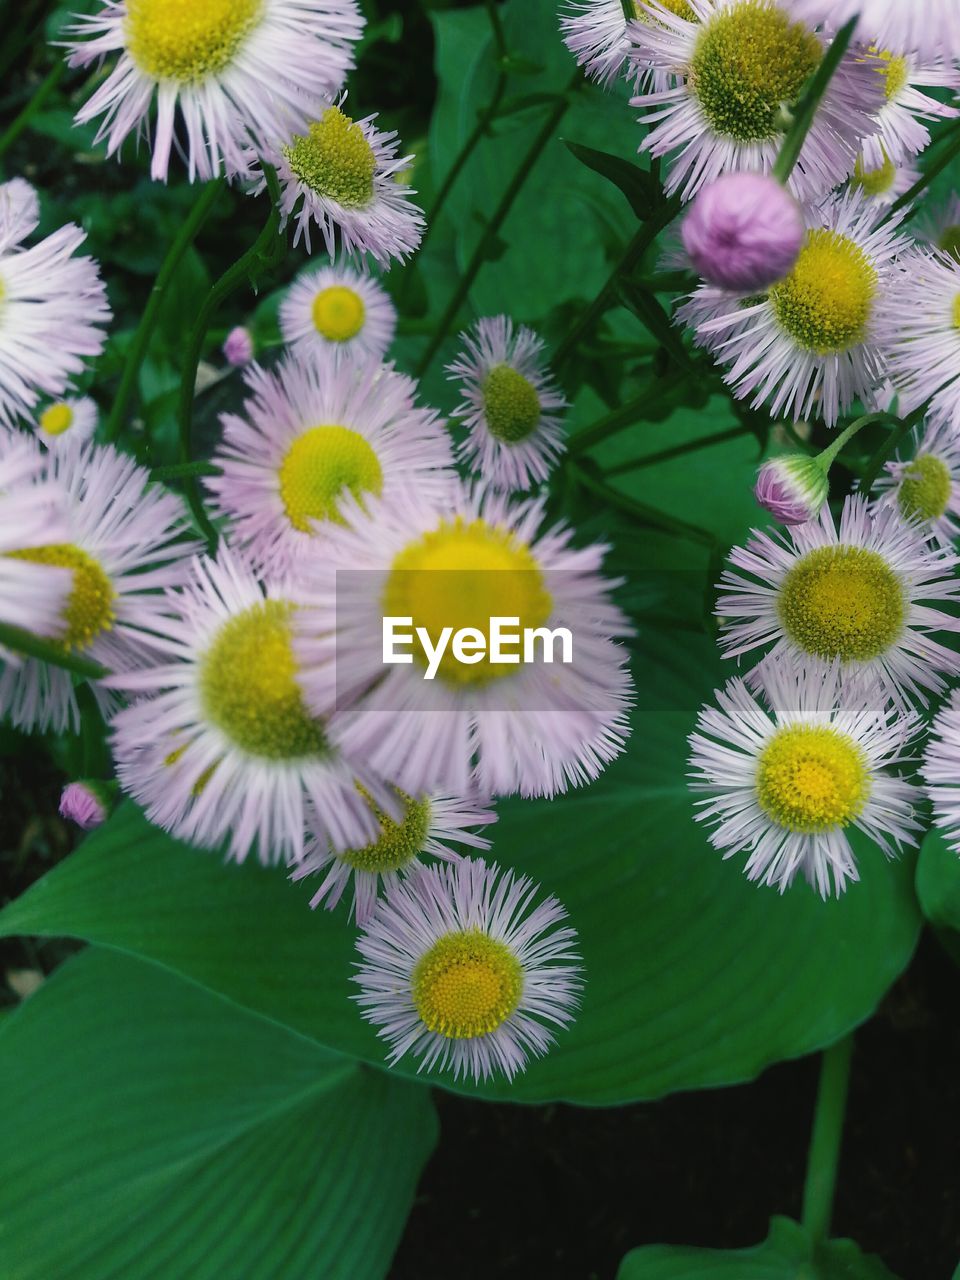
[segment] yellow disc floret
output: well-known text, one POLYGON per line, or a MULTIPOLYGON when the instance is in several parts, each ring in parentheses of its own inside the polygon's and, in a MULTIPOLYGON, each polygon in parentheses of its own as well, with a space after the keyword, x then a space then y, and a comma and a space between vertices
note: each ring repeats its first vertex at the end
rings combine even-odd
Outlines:
POLYGON ((795 102, 804 84, 820 62, 822 50, 818 39, 804 24, 793 22, 784 10, 769 0, 744 0, 720 11, 706 24, 698 39, 690 67, 690 85, 711 127, 718 134, 742 143, 770 140, 781 132, 780 118, 782 104, 795 102))
POLYGON ((332 286, 319 291, 314 299, 312 310, 313 320, 316 330, 327 340, 333 342, 345 342, 354 338, 362 330, 365 319, 365 309, 363 300, 354 290, 344 286, 332 286))
MULTIPOLYGON (((444 628, 474 628, 485 636, 489 650, 490 620, 495 617, 519 618, 519 629, 541 627, 548 619, 553 605, 541 571, 529 548, 508 531, 478 518, 468 523, 459 517, 453 521, 442 521, 438 527, 407 547, 394 559, 382 599, 384 616, 411 617, 413 628, 424 627, 435 647, 444 628)), ((488 654, 471 666, 459 661, 449 646, 441 659, 438 674, 452 683, 481 683, 518 672, 518 665, 491 661, 488 654)), ((426 665, 425 651, 416 641, 413 654, 426 665)))
POLYGON ((153 79, 173 81, 183 84, 195 83, 225 70, 232 62, 244 41, 261 19, 264 8, 263 0, 128 0, 126 17, 123 24, 127 51, 140 71, 153 79))
POLYGON ((909 68, 906 58, 901 55, 895 55, 887 49, 875 55, 881 60, 877 70, 884 78, 885 97, 888 102, 895 100, 909 83, 909 68))
POLYGON ((310 124, 308 134, 295 136, 292 146, 282 148, 283 153, 296 177, 314 192, 349 209, 365 208, 373 200, 376 157, 360 126, 342 112, 339 107, 333 106, 327 109, 320 120, 310 124))
POLYGON ((298 669, 292 646, 291 625, 293 606, 285 602, 269 600, 245 610, 222 625, 200 663, 200 693, 205 713, 235 745, 252 755, 273 760, 297 759, 324 753, 326 745, 322 724, 308 713, 296 678, 298 669))
POLYGON ((904 470, 898 493, 899 506, 903 515, 909 519, 917 518, 924 521, 939 520, 945 513, 952 493, 952 481, 949 468, 941 459, 930 454, 922 454, 913 460, 904 470))
POLYGON ((286 453, 279 470, 280 493, 290 523, 300 532, 310 532, 313 520, 342 522, 338 507, 339 500, 349 491, 359 500, 365 494, 381 495, 383 485, 383 471, 377 455, 364 437, 352 429, 338 425, 322 425, 310 429, 297 437, 286 453))
POLYGON ((338 857, 356 870, 371 873, 384 873, 397 871, 406 866, 422 852, 428 834, 430 821, 430 802, 426 796, 416 800, 399 791, 398 795, 403 807, 402 817, 398 820, 391 818, 378 807, 362 786, 357 786, 375 814, 381 828, 376 841, 364 847, 339 853, 338 857))
POLYGON ((877 169, 865 170, 863 166, 863 156, 859 157, 856 163, 854 171, 854 181, 868 196, 875 197, 886 194, 892 190, 897 176, 897 169, 894 163, 886 155, 883 164, 877 169))
POLYGON ((116 594, 110 579, 98 561, 76 546, 63 544, 56 544, 43 547, 6 553, 11 557, 38 564, 73 569, 73 586, 64 608, 62 618, 65 629, 59 638, 66 652, 86 649, 103 632, 111 629, 115 620, 113 604, 116 594))
POLYGON ((40 416, 39 425, 41 430, 47 435, 58 436, 66 432, 74 424, 74 411, 68 403, 60 402, 47 407, 40 416))
MULTIPOLYGON (((659 0, 662 7, 678 17, 687 21, 694 22, 699 20, 696 13, 687 0, 659 0)), ((656 22, 655 18, 643 8, 639 0, 634 0, 634 12, 641 21, 656 22)))
POLYGON ((764 813, 783 829, 804 834, 818 834, 837 827, 845 827, 859 817, 870 795, 870 771, 865 755, 853 739, 829 726, 796 725, 780 729, 763 750, 759 758, 755 783, 757 800, 764 813))
POLYGON ((868 662, 886 652, 901 634, 906 615, 905 591, 899 575, 878 553, 864 548, 843 545, 818 548, 805 554, 787 574, 779 591, 778 612, 786 633, 806 652, 828 660, 868 662))
POLYGON ((484 413, 488 429, 495 438, 507 444, 517 443, 527 438, 536 428, 540 420, 540 403, 538 394, 531 382, 508 364, 500 364, 492 368, 484 381, 482 390, 484 413))
POLYGON ((793 270, 784 280, 772 288, 769 295, 775 315, 780 325, 800 347, 820 355, 840 354, 865 339, 878 284, 877 273, 864 252, 853 240, 833 230, 820 228, 809 232, 793 270))
POLYGON ((420 1019, 429 1030, 451 1039, 470 1039, 495 1031, 516 1009, 523 991, 523 970, 517 958, 505 944, 477 930, 446 934, 432 945, 415 966, 412 977, 412 998, 420 1019))

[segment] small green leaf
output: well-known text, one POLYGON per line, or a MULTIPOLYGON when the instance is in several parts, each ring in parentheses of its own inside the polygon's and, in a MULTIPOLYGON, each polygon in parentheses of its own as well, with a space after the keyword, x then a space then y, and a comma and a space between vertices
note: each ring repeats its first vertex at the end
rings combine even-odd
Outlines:
POLYGON ((617 187, 625 196, 638 219, 644 221, 652 215, 661 202, 661 190, 659 184, 652 174, 619 156, 610 154, 564 138, 565 144, 572 154, 583 164, 600 174, 617 187))

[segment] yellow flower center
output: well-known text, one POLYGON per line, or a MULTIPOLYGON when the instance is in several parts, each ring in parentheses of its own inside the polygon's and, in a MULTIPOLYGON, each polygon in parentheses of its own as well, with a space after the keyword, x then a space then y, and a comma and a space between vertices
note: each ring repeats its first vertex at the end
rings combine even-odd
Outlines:
POLYGON ((273 760, 289 760, 322 754, 327 747, 322 724, 308 713, 296 678, 298 669, 291 642, 292 604, 271 600, 255 605, 223 623, 200 662, 200 692, 205 713, 232 742, 251 755, 273 760))
POLYGON ((805 554, 787 574, 779 592, 778 612, 786 633, 806 652, 830 660, 866 662, 883 654, 899 637, 906 617, 905 591, 898 575, 878 553, 864 548, 841 545, 818 548, 805 554))
MULTIPOLYGON (((660 0, 661 5, 671 13, 687 21, 694 22, 698 21, 697 15, 687 0, 660 0)), ((636 16, 643 21, 657 21, 642 8, 638 0, 634 0, 634 8, 636 16)))
POLYGON ((960 292, 955 296, 952 308, 952 322, 955 329, 960 329, 960 292))
POLYGON ((881 60, 882 64, 878 69, 879 74, 885 78, 885 95, 888 102, 895 100, 907 85, 909 80, 909 70, 906 58, 900 55, 894 55, 890 50, 884 50, 875 55, 881 60))
POLYGON ((331 106, 325 111, 321 120, 310 124, 307 136, 296 135, 291 146, 282 148, 283 153, 296 177, 314 192, 349 209, 365 208, 373 198, 376 157, 360 126, 342 112, 339 107, 331 106))
POLYGON ((527 438, 536 428, 540 420, 540 402, 536 390, 529 380, 507 364, 500 364, 491 369, 483 384, 483 396, 484 412, 489 432, 497 439, 508 444, 517 443, 527 438))
POLYGON ((311 428, 296 438, 285 455, 279 470, 280 493, 290 523, 301 532, 311 532, 313 520, 343 522, 337 502, 349 490, 359 501, 364 493, 381 494, 383 485, 382 467, 372 447, 358 432, 340 425, 323 425, 311 428))
POLYGON ((868 196, 875 197, 886 194, 893 188, 897 175, 897 169, 894 163, 887 156, 880 168, 869 170, 863 169, 863 159, 861 155, 856 162, 854 173, 854 181, 868 196))
POLYGON ((365 308, 362 298, 353 290, 344 286, 333 286, 320 291, 314 299, 312 311, 315 328, 327 340, 333 342, 344 342, 356 337, 363 327, 365 319, 365 308))
POLYGON ((70 405, 65 402, 61 402, 50 406, 41 413, 39 425, 42 431, 48 435, 58 436, 64 433, 74 424, 74 412, 70 405))
MULTIPOLYGON (((519 628, 510 627, 510 632, 541 626, 548 620, 553 605, 541 571, 529 549, 510 532, 479 519, 467 523, 458 517, 454 522, 445 521, 399 553, 394 560, 383 595, 383 616, 412 617, 412 628, 424 628, 435 647, 445 626, 454 631, 473 627, 486 638, 488 652, 477 664, 460 663, 448 646, 439 662, 438 674, 452 683, 482 683, 518 672, 519 665, 490 661, 490 618, 501 617, 519 618, 519 628)), ((427 666, 426 652, 417 640, 412 648, 416 658, 427 666)))
POLYGON ((838 354, 864 340, 877 288, 877 273, 864 252, 853 240, 831 229, 816 229, 808 233, 794 268, 784 280, 772 288, 769 295, 775 315, 781 326, 800 347, 820 355, 838 354))
POLYGON ((431 809, 428 797, 416 800, 398 791, 404 807, 403 817, 397 822, 380 810, 363 787, 357 786, 378 819, 381 830, 376 841, 362 848, 341 852, 338 857, 356 870, 371 873, 386 873, 400 870, 416 858, 422 851, 429 829, 431 809))
POLYGON ((518 1005, 523 989, 523 970, 517 958, 505 944, 477 930, 446 934, 434 943, 417 962, 412 975, 412 998, 420 1019, 429 1030, 452 1039, 469 1039, 493 1032, 509 1018, 518 1005))
POLYGON ((782 829, 804 834, 820 834, 832 828, 847 826, 861 814, 870 795, 871 781, 867 759, 852 738, 830 727, 797 725, 780 729, 763 750, 759 758, 755 783, 757 800, 764 813, 782 829))
POLYGON ((224 71, 231 63, 245 40, 261 19, 264 8, 263 0, 128 0, 126 17, 123 22, 126 48, 139 70, 157 81, 170 80, 180 83, 194 83, 224 71))
POLYGON ((785 11, 768 0, 744 0, 719 12, 703 27, 691 62, 689 82, 713 131, 742 143, 769 140, 783 131, 780 121, 782 104, 795 102, 804 84, 821 60, 822 50, 818 39, 804 24, 793 22, 785 11))
POLYGON ((899 507, 904 516, 909 519, 918 518, 925 521, 937 520, 945 514, 951 496, 952 482, 949 468, 941 459, 930 454, 923 454, 914 459, 903 473, 898 494, 899 507))
POLYGON ((938 240, 938 247, 956 260, 960 262, 960 224, 951 224, 944 229, 938 240))
POLYGON ((62 614, 65 631, 59 638, 66 652, 87 649, 102 632, 112 628, 116 616, 113 607, 116 593, 110 579, 98 561, 76 546, 67 544, 55 544, 42 547, 6 553, 11 557, 39 564, 73 569, 73 585, 62 614))

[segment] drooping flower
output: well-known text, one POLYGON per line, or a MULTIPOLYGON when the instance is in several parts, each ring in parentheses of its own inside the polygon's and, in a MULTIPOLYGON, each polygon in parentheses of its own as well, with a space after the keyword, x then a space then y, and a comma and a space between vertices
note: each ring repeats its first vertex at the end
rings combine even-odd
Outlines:
POLYGON ((934 720, 923 762, 922 773, 926 792, 933 805, 933 822, 942 832, 950 848, 960 854, 960 690, 955 689, 934 720))
POLYGON ((807 234, 792 272, 762 295, 745 296, 702 285, 677 312, 677 319, 693 327, 697 344, 706 347, 729 368, 724 377, 737 399, 751 397, 754 408, 767 403, 772 416, 807 420, 820 416, 831 427, 856 398, 869 395, 887 375, 877 341, 884 317, 901 309, 902 292, 894 260, 909 244, 892 221, 882 225, 884 211, 853 190, 807 211, 807 234))
POLYGON ((275 162, 282 187, 281 212, 284 218, 296 218, 295 246, 302 238, 308 251, 312 252, 311 223, 317 224, 330 259, 336 257, 338 230, 342 255, 369 254, 385 269, 393 258, 403 261, 419 247, 424 225, 422 212, 410 198, 416 193, 401 180, 411 163, 412 156, 397 158, 397 133, 380 131, 374 126, 375 114, 355 122, 337 104, 328 106, 301 131, 287 132, 288 142, 281 146, 275 162))
POLYGON ((490 841, 473 830, 496 820, 496 814, 474 800, 435 795, 425 795, 415 798, 399 793, 402 810, 396 820, 373 806, 379 828, 375 839, 360 848, 338 851, 319 845, 308 846, 304 860, 290 877, 296 881, 317 874, 324 874, 323 882, 309 903, 313 909, 322 904, 328 909, 334 909, 352 880, 353 886, 352 914, 360 927, 367 923, 376 906, 381 882, 387 891, 404 874, 409 874, 424 856, 455 862, 461 856, 449 846, 460 844, 483 850, 489 847, 490 841))
POLYGON ((235 326, 228 334, 223 345, 223 355, 228 364, 235 368, 241 368, 251 363, 255 355, 255 343, 252 333, 244 326, 235 326))
POLYGON ((698 802, 697 818, 711 826, 710 843, 728 859, 746 852, 745 872, 750 880, 787 890, 799 871, 824 899, 860 878, 847 832, 853 826, 865 832, 889 856, 916 842, 922 825, 916 816, 917 789, 893 770, 903 760, 919 722, 915 714, 891 703, 874 679, 841 681, 838 663, 809 670, 770 660, 762 664, 762 696, 752 693, 742 678, 735 678, 715 694, 717 706, 704 706, 690 740, 692 789, 709 793, 709 798, 698 802))
MULTIPOLYGON (((36 445, 27 437, 0 428, 0 622, 45 637, 56 636, 61 626, 61 616, 72 586, 72 577, 67 569, 33 564, 20 557, 24 551, 62 541, 67 537, 63 489, 48 476, 44 460, 36 445)), ((0 660, 19 663, 16 655, 0 648, 0 660)))
MULTIPOLYGON (((673 86, 639 94, 631 103, 641 109, 640 121, 650 127, 640 147, 655 157, 671 156, 664 189, 689 201, 703 185, 723 174, 742 171, 770 173, 779 152, 786 127, 783 107, 794 102, 823 57, 826 39, 795 19, 788 0, 689 0, 698 23, 643 5, 658 20, 631 24, 631 64, 636 74, 681 72, 673 86)), ((843 58, 824 95, 790 179, 790 188, 801 201, 822 197, 852 172, 861 140, 876 128, 873 113, 883 100, 883 86, 872 63, 848 54, 843 58)))
POLYGON ((455 479, 450 441, 434 410, 415 406, 413 380, 374 359, 341 362, 329 351, 319 351, 308 362, 291 353, 271 372, 254 365, 245 377, 251 395, 244 407, 244 416, 223 415, 224 436, 213 458, 223 473, 206 481, 220 511, 233 521, 233 536, 255 566, 285 574, 298 558, 344 519, 344 500, 348 493, 364 503, 370 496, 390 496, 412 485, 429 500, 439 500, 455 479))
MULTIPOLYGON (((180 583, 194 545, 184 539, 188 524, 181 499, 150 482, 147 471, 112 447, 88 443, 54 449, 45 455, 47 478, 63 490, 64 539, 11 553, 33 569, 49 565, 71 571, 71 590, 58 619, 56 635, 66 653, 84 655, 112 672, 135 669, 147 656, 164 615, 163 589, 180 583)), ((8 665, 0 671, 0 714, 20 728, 62 731, 79 727, 79 712, 73 679, 68 671, 31 658, 15 669, 8 665)), ((109 718, 119 699, 101 679, 90 683, 100 708, 109 718)))
POLYGON ((925 149, 930 141, 930 132, 921 121, 957 118, 960 113, 957 109, 923 92, 924 87, 950 88, 954 93, 960 88, 960 72, 952 62, 938 55, 926 60, 919 60, 914 54, 895 52, 885 46, 880 49, 873 47, 863 52, 881 76, 884 94, 876 119, 875 129, 862 142, 863 163, 867 171, 876 171, 888 164, 896 166, 909 161, 925 149))
POLYGON ((352 47, 363 31, 363 19, 354 0, 156 0, 107 0, 96 14, 78 14, 68 60, 71 66, 86 66, 118 53, 116 65, 75 117, 80 125, 102 117, 97 140, 107 139, 107 155, 112 155, 132 132, 152 134, 151 177, 166 182, 173 147, 185 157, 190 181, 249 173, 251 138, 261 150, 294 127, 302 126, 324 101, 337 93, 353 63, 352 47), (150 122, 156 97, 156 122, 150 122))
POLYGON ((300 354, 308 355, 321 350, 329 350, 352 357, 382 358, 391 346, 396 326, 396 311, 387 293, 375 279, 342 264, 308 269, 290 287, 280 306, 279 323, 284 340, 300 354))
POLYGON ((908 456, 889 462, 874 486, 879 503, 895 507, 904 519, 917 521, 932 533, 942 546, 952 550, 956 538, 960 533, 960 428, 944 423, 929 426, 925 432, 914 431, 908 456))
POLYGON ((118 789, 116 782, 111 780, 81 779, 67 784, 63 789, 59 805, 60 816, 75 823, 84 831, 94 830, 106 821, 116 804, 118 789))
POLYGON ((682 224, 683 244, 696 270, 711 284, 721 288, 749 293, 768 288, 788 274, 796 262, 805 234, 804 220, 796 201, 775 178, 762 174, 734 173, 721 176, 699 192, 682 224))
POLYGON ((800 453, 768 459, 759 469, 755 489, 756 501, 780 522, 787 525, 798 525, 817 518, 829 497, 828 471, 814 458, 800 453))
POLYGON ((450 378, 460 380, 463 399, 452 415, 462 420, 470 435, 458 446, 458 457, 482 480, 498 490, 525 490, 546 479, 565 447, 560 413, 568 404, 544 365, 542 340, 527 326, 514 327, 512 320, 504 315, 479 320, 472 331, 461 335, 464 351, 447 369, 450 378))
POLYGON ((812 23, 824 23, 836 31, 859 13, 856 35, 880 49, 910 50, 922 57, 957 58, 960 54, 960 31, 958 27, 955 0, 924 0, 923 4, 911 0, 791 0, 792 7, 798 17, 812 23))
POLYGON ((355 998, 388 1047, 391 1065, 410 1052, 420 1060, 418 1070, 439 1067, 478 1082, 500 1073, 510 1079, 526 1066, 529 1057, 545 1055, 555 1037, 555 1031, 572 1023, 583 984, 574 928, 559 926, 567 914, 553 896, 531 907, 539 889, 528 879, 479 860, 465 859, 444 866, 418 867, 390 887, 356 942, 361 958, 355 979, 362 991, 355 998))
POLYGON ((929 401, 930 419, 955 428, 960 422, 960 262, 944 253, 918 249, 902 255, 897 264, 894 295, 897 304, 882 314, 876 335, 886 357, 890 375, 899 395, 900 413, 907 416, 929 401))
POLYGON ((58 448, 68 443, 74 444, 88 440, 94 435, 98 421, 98 409, 91 397, 69 397, 55 401, 44 408, 37 419, 37 438, 49 448, 58 448))
POLYGON ((960 583, 955 576, 958 557, 929 544, 924 531, 903 520, 897 508, 887 507, 871 512, 864 497, 856 495, 846 498, 838 530, 828 505, 823 508, 819 519, 773 535, 755 530, 745 548, 734 548, 722 577, 716 612, 721 620, 721 646, 727 658, 762 649, 807 665, 839 663, 843 678, 868 671, 890 695, 911 694, 926 702, 925 692, 941 693, 947 685, 944 677, 960 674, 960 655, 933 639, 933 632, 956 630, 956 620, 934 606, 960 600, 960 583))

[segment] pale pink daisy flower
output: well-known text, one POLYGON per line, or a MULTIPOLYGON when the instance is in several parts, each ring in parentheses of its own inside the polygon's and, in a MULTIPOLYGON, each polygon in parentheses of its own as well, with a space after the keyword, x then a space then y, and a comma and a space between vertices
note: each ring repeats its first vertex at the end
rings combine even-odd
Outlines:
MULTIPOLYGON (((607 89, 626 68, 631 47, 630 28, 622 0, 570 0, 560 20, 561 33, 565 44, 588 76, 607 89)), ((696 22, 696 15, 687 0, 654 0, 648 9, 634 3, 635 16, 642 22, 653 22, 657 20, 653 15, 660 5, 678 17, 696 22)), ((659 88, 665 88, 675 80, 675 74, 644 68, 638 64, 633 70, 637 86, 650 83, 659 88)))
POLYGON ((391 1066, 409 1053, 419 1060, 419 1070, 452 1068, 455 1078, 471 1077, 476 1083, 500 1073, 510 1080, 531 1058, 545 1055, 555 1038, 555 1029, 569 1026, 574 1019, 584 981, 575 930, 562 922, 568 913, 552 895, 533 906, 539 888, 528 879, 479 860, 464 859, 447 866, 418 867, 390 887, 358 939, 357 1003, 388 1045, 391 1066))
POLYGON ((308 252, 312 252, 311 224, 315 222, 331 260, 337 256, 337 230, 342 255, 369 254, 385 269, 393 258, 403 261, 418 248, 425 227, 421 209, 410 199, 416 193, 401 180, 411 165, 412 156, 397 157, 397 133, 377 130, 374 114, 356 122, 342 111, 342 103, 328 105, 303 129, 287 130, 288 143, 279 147, 275 162, 282 189, 280 208, 283 219, 296 218, 295 246, 303 239, 308 252))
POLYGON ((752 692, 741 678, 735 678, 715 694, 717 706, 703 706, 690 741, 691 789, 709 793, 710 798, 698 801, 696 817, 711 827, 709 841, 727 859, 746 853, 746 877, 786 892, 799 872, 826 899, 860 878, 847 831, 853 826, 864 832, 890 857, 916 842, 923 825, 917 818, 918 789, 892 769, 899 764, 911 764, 908 747, 919 726, 917 714, 892 704, 874 679, 842 681, 838 664, 810 669, 767 660, 760 669, 762 697, 752 692))
POLYGON ((25 248, 20 242, 38 226, 40 206, 23 191, 27 184, 17 183, 0 186, 0 196, 7 191, 6 200, 0 199, 0 423, 12 423, 18 416, 30 417, 41 394, 55 399, 63 394, 72 376, 84 371, 84 358, 98 356, 107 339, 102 327, 110 321, 111 313, 97 263, 90 257, 74 256, 87 237, 77 225, 66 225, 37 244, 25 248), (11 197, 9 187, 17 186, 11 197))
POLYGON ((955 93, 960 87, 960 69, 939 54, 923 61, 910 53, 892 52, 890 47, 862 49, 862 54, 880 74, 884 90, 883 102, 876 116, 875 129, 862 142, 863 165, 868 171, 875 171, 889 164, 896 166, 920 154, 929 144, 931 135, 923 121, 958 118, 960 111, 922 91, 925 87, 945 88, 955 93))
POLYGON ((812 23, 822 23, 837 31, 853 18, 860 15, 856 33, 859 37, 881 49, 909 50, 923 57, 960 58, 960 29, 956 0, 826 0, 790 0, 791 8, 798 17, 812 23))
POLYGON ((944 707, 940 710, 933 723, 922 769, 926 793, 932 803, 934 824, 941 830, 948 845, 955 852, 960 853, 960 690, 955 689, 944 707))
POLYGON ((954 191, 947 200, 940 204, 927 205, 912 224, 911 230, 918 239, 935 248, 941 250, 944 255, 960 261, 960 196, 954 191))
POLYGON ((571 530, 558 525, 543 532, 544 498, 514 503, 502 494, 457 485, 443 503, 430 502, 414 491, 364 512, 354 503, 347 527, 331 530, 320 568, 312 558, 301 565, 313 595, 336 592, 336 635, 314 632, 301 649, 310 704, 321 702, 334 669, 343 746, 409 794, 437 791, 454 794, 549 796, 594 779, 623 750, 632 695, 627 650, 617 641, 632 629, 609 595, 614 584, 600 575, 605 546, 571 547, 571 530), (420 626, 429 644, 417 640, 397 664, 384 662, 384 617, 408 619, 407 632, 420 626), (460 660, 452 647, 428 662, 428 651, 449 635, 473 628, 485 651, 460 660), (498 654, 491 651, 492 618, 507 619, 506 633, 525 633, 527 661, 505 639, 498 654), (320 682, 320 698, 310 694, 312 680, 320 682))
POLYGON ((293 353, 270 372, 254 365, 244 379, 251 394, 244 407, 244 416, 222 415, 223 439, 213 457, 223 473, 205 480, 220 512, 232 520, 232 537, 256 567, 283 573, 346 518, 344 500, 348 494, 364 503, 370 496, 390 496, 412 485, 429 501, 440 500, 455 480, 450 440, 435 411, 416 406, 414 381, 374 358, 343 363, 330 351, 321 351, 305 362, 293 353))
POLYGON ((888 463, 873 487, 879 504, 894 507, 904 519, 917 521, 945 547, 951 550, 960 531, 960 428, 948 423, 929 425, 925 431, 914 430, 907 458, 899 457, 888 463))
POLYGON ((546 479, 566 447, 560 414, 568 405, 545 365, 543 340, 525 325, 515 328, 510 318, 504 315, 479 320, 472 331, 460 335, 465 350, 447 369, 449 377, 460 382, 463 399, 452 415, 462 420, 469 434, 458 446, 458 458, 486 483, 503 490, 527 490, 546 479))
POLYGON ((300 355, 309 355, 326 349, 348 357, 383 358, 392 343, 396 327, 396 310, 385 289, 369 275, 340 264, 306 269, 286 293, 279 310, 279 327, 284 340, 300 355))
MULTIPOLYGON (((163 618, 157 622, 154 652, 134 670, 109 682, 140 697, 113 719, 112 745, 121 787, 138 801, 150 819, 176 837, 206 848, 223 848, 229 857, 242 862, 253 849, 263 864, 293 864, 302 858, 310 838, 338 849, 356 848, 376 838, 377 822, 357 785, 358 781, 380 806, 395 810, 395 797, 363 764, 345 759, 324 716, 308 711, 301 690, 301 675, 295 649, 303 614, 292 583, 259 583, 248 566, 222 548, 216 560, 197 557, 183 589, 165 595, 163 618)), ((331 628, 332 614, 316 623, 331 628)))
POLYGON ((926 692, 943 693, 947 678, 960 674, 960 654, 934 640, 931 633, 957 631, 957 619, 935 607, 936 602, 953 604, 960 600, 960 582, 955 575, 959 557, 929 543, 925 531, 903 520, 898 509, 887 507, 871 511, 865 498, 856 494, 845 499, 838 530, 828 505, 818 519, 774 534, 755 530, 745 548, 734 547, 721 580, 716 612, 721 621, 721 649, 731 659, 759 649, 808 665, 839 662, 843 677, 868 672, 899 702, 907 692, 926 703, 926 692))
MULTIPOLYGON (((728 172, 770 172, 779 154, 785 130, 783 104, 794 102, 822 58, 826 39, 796 21, 786 4, 770 0, 688 0, 699 21, 691 22, 659 9, 656 22, 631 24, 633 67, 680 73, 675 85, 640 94, 632 100, 649 130, 640 147, 655 157, 670 156, 664 189, 689 201, 703 185, 728 172)), ((875 113, 883 99, 883 86, 873 64, 848 54, 843 58, 824 95, 791 176, 789 187, 800 200, 818 199, 852 173, 862 138, 875 130, 875 113)), ((654 7, 642 6, 653 16, 654 7)))
POLYGON ((48 448, 57 448, 91 439, 97 427, 99 414, 96 403, 89 396, 79 397, 68 397, 52 402, 43 408, 36 421, 36 437, 48 448))
POLYGON ((678 321, 694 329, 694 340, 728 368, 723 378, 738 399, 750 397, 753 408, 766 404, 772 416, 799 419, 823 418, 829 427, 859 398, 869 394, 887 375, 878 340, 885 315, 899 311, 902 291, 895 261, 909 246, 894 221, 883 224, 884 209, 868 201, 861 192, 852 191, 806 210, 806 235, 795 265, 787 276, 760 296, 732 293, 703 284, 677 312, 678 321))
POLYGON ((913 187, 921 175, 919 167, 908 160, 895 164, 888 159, 875 169, 869 168, 862 154, 858 159, 849 187, 860 193, 871 205, 885 207, 892 204, 913 187))
POLYGON ((107 139, 107 153, 112 156, 131 133, 152 136, 151 177, 167 180, 172 148, 185 157, 190 181, 249 173, 251 139, 261 148, 307 120, 322 102, 338 92, 353 63, 353 46, 362 34, 364 21, 354 0, 164 0, 107 0, 96 14, 78 15, 68 61, 71 66, 86 66, 118 53, 117 63, 75 117, 79 125, 103 117, 96 140, 107 139), (150 125, 154 97, 156 101, 156 123, 150 125))
POLYGON ((901 415, 907 416, 929 401, 929 417, 955 428, 960 421, 960 263, 952 256, 919 248, 899 258, 889 307, 884 309, 877 331, 877 339, 886 357, 891 378, 898 392, 901 415))
POLYGON ((365 925, 374 911, 382 882, 386 892, 404 874, 408 874, 423 856, 449 862, 457 861, 461 855, 449 846, 459 844, 482 850, 489 848, 490 841, 473 830, 496 820, 495 812, 482 807, 476 800, 432 794, 415 798, 398 792, 401 811, 395 819, 373 807, 379 826, 377 838, 360 848, 337 851, 316 842, 308 846, 304 860, 291 875, 294 882, 319 873, 325 877, 310 902, 311 909, 323 904, 327 910, 335 909, 352 880, 353 890, 351 913, 359 926, 365 925))
MULTIPOLYGON (((149 481, 148 472, 116 449, 87 442, 50 451, 45 456, 47 477, 64 491, 63 514, 66 526, 63 540, 15 553, 30 565, 49 565, 72 570, 72 588, 61 613, 56 635, 66 653, 81 655, 114 672, 131 670, 145 660, 165 610, 163 590, 181 581, 194 544, 184 540, 189 527, 181 499, 149 481)), ((79 728, 79 712, 73 678, 69 671, 29 658, 16 670, 7 667, 0 672, 0 712, 18 728, 63 731, 79 728)), ((90 685, 103 714, 109 718, 118 704, 118 696, 100 679, 90 685)))

